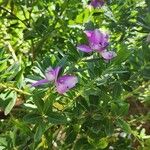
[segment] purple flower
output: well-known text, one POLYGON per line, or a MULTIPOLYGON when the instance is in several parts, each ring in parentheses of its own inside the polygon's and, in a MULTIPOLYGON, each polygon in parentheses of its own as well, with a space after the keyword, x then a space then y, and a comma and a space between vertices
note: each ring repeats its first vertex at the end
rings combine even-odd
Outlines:
POLYGON ((104 0, 91 0, 90 6, 91 4, 94 8, 101 7, 104 5, 104 0))
POLYGON ((46 69, 45 74, 47 80, 51 81, 55 81, 57 79, 59 71, 60 71, 61 67, 57 67, 53 69, 50 67, 46 69))
POLYGON ((51 81, 55 81, 58 75, 60 68, 61 67, 57 67, 53 69, 51 67, 47 68, 47 70, 45 72, 45 79, 40 80, 32 84, 32 86, 37 86, 47 83, 51 81))
POLYGON ((102 57, 107 60, 109 60, 117 56, 117 54, 113 51, 107 51, 105 50, 101 52, 102 57))
POLYGON ((61 94, 65 93, 70 89, 74 87, 78 81, 77 77, 75 76, 64 75, 64 76, 59 77, 57 81, 56 82, 56 86, 57 92, 61 94))
POLYGON ((37 86, 47 83, 51 81, 54 81, 54 83, 56 87, 57 92, 61 94, 64 94, 65 93, 75 86, 78 81, 77 77, 76 76, 66 75, 59 77, 58 76, 59 72, 61 68, 59 67, 57 67, 53 69, 50 66, 45 72, 45 79, 40 80, 32 84, 32 86, 35 86, 33 87, 37 86))
POLYGON ((108 37, 109 39, 108 34, 104 33, 97 29, 93 30, 89 30, 85 31, 85 33, 88 39, 88 45, 84 44, 77 46, 77 49, 81 51, 89 53, 88 52, 96 51, 100 53, 103 58, 107 60, 111 59, 116 56, 116 53, 111 51, 107 52, 109 51, 106 51, 107 46, 109 45, 108 39, 108 37))

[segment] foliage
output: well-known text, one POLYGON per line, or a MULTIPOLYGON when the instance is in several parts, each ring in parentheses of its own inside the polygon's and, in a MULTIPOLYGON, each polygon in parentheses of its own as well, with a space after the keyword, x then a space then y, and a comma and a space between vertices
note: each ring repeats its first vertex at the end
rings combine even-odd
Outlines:
POLYGON ((149 81, 150 77, 150 59, 149 55, 150 49, 150 4, 149 0, 112 0, 105 1, 105 5, 100 8, 93 8, 88 6, 88 0, 84 0, 80 1, 76 0, 58 0, 54 1, 50 0, 0 0, 0 36, 1 40, 0 45, 0 133, 0 149, 5 149, 9 150, 16 149, 20 150, 33 149, 64 149, 83 150, 87 149, 92 150, 106 149, 129 150, 133 149, 148 150, 150 146, 149 113, 148 108, 150 105, 149 81), (98 28, 110 33, 110 43, 108 49, 116 51, 117 55, 113 60, 106 61, 96 53, 91 53, 87 54, 77 50, 77 45, 83 43, 87 40, 83 31, 98 28), (78 84, 72 89, 64 94, 57 93, 55 87, 50 83, 34 88, 30 84, 44 77, 44 71, 50 66, 54 67, 58 66, 62 66, 62 74, 72 74, 78 77, 78 84))

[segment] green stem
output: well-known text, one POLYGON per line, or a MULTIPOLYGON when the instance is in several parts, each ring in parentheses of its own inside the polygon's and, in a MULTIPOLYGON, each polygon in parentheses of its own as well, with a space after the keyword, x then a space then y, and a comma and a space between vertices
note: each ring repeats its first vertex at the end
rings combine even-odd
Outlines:
POLYGON ((14 50, 9 42, 7 41, 5 44, 7 45, 9 50, 11 53, 14 60, 14 61, 18 61, 17 57, 14 50))
POLYGON ((21 94, 26 95, 32 95, 29 93, 16 88, 9 84, 0 83, 0 88, 6 89, 13 90, 21 94))
POLYGON ((48 128, 48 132, 47 130, 44 134, 46 138, 48 147, 48 149, 52 149, 53 147, 53 142, 52 144, 53 140, 53 135, 52 126, 49 130, 48 128))
POLYGON ((126 99, 132 96, 139 91, 149 85, 150 85, 150 81, 146 83, 144 83, 144 86, 140 86, 131 92, 124 96, 123 95, 123 99, 126 99))
POLYGON ((27 27, 28 27, 28 23, 27 25, 26 22, 23 20, 22 20, 14 14, 5 8, 1 6, 0 5, 0 10, 2 10, 8 13, 13 16, 13 17, 21 22, 27 27))

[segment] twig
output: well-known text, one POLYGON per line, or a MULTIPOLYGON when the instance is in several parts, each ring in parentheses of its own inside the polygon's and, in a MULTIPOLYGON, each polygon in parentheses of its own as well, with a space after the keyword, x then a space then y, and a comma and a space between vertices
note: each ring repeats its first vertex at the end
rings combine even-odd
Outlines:
POLYGON ((7 41, 5 44, 7 45, 9 50, 11 53, 14 60, 14 61, 18 61, 17 57, 14 50, 9 42, 7 41))
POLYGON ((26 95, 31 95, 31 94, 22 90, 18 89, 14 87, 12 87, 12 85, 1 83, 0 84, 0 88, 13 90, 21 94, 26 95))
POLYGON ((0 5, 0 10, 3 10, 8 13, 21 22, 27 27, 29 27, 27 23, 26 25, 26 22, 25 22, 18 17, 14 14, 5 8, 1 6, 0 5))
POLYGON ((138 91, 142 89, 149 85, 150 85, 150 81, 144 84, 144 87, 142 86, 140 86, 131 92, 124 96, 123 95, 123 99, 126 99, 130 97, 134 94, 138 92, 138 91))
POLYGON ((29 28, 30 26, 30 22, 28 22, 29 19, 26 17, 26 14, 23 7, 20 5, 20 7, 23 13, 24 17, 24 18, 28 21, 26 23, 29 28))

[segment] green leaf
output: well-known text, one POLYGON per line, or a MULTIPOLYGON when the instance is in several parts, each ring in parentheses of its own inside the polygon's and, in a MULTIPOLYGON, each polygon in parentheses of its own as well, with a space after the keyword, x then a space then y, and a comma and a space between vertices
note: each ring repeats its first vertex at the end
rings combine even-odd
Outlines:
POLYGON ((63 57, 57 64, 57 66, 63 66, 67 63, 68 57, 69 56, 63 56, 63 57))
POLYGON ((116 58, 112 61, 114 63, 112 64, 119 65, 123 62, 130 56, 131 52, 127 47, 127 46, 123 44, 119 46, 119 52, 118 50, 116 58))
POLYGON ((23 72, 24 74, 24 69, 21 69, 18 73, 16 77, 16 84, 18 88, 19 88, 23 87, 24 83, 24 79, 23 72))
POLYGON ((96 148, 90 144, 87 139, 88 138, 83 137, 83 138, 78 139, 76 143, 75 142, 74 150, 93 150, 96 148))
POLYGON ((114 130, 114 126, 112 120, 108 120, 108 118, 105 123, 105 134, 106 132, 107 136, 111 136, 113 134, 114 130))
POLYGON ((64 124, 68 123, 67 117, 61 113, 56 112, 52 112, 48 114, 48 121, 53 124, 64 124))
POLYGON ((99 147, 97 148, 104 149, 108 146, 109 142, 108 143, 108 138, 101 138, 100 141, 99 141, 97 146, 99 147))
POLYGON ((34 137, 34 141, 36 142, 40 141, 41 138, 43 134, 43 129, 44 131, 42 124, 39 124, 37 128, 36 127, 36 131, 34 137))
POLYGON ((119 116, 123 116, 127 114, 128 112, 129 106, 130 105, 124 102, 115 102, 117 103, 112 103, 111 106, 111 111, 112 115, 119 116))
POLYGON ((117 21, 114 16, 112 12, 109 8, 110 7, 104 6, 106 7, 103 7, 104 12, 105 16, 106 16, 110 19, 116 23, 117 21))
POLYGON ((52 99, 46 99, 44 105, 43 111, 45 114, 50 111, 52 111, 53 101, 52 99))
POLYGON ((83 97, 81 96, 80 96, 76 99, 78 99, 78 103, 85 109, 83 110, 88 110, 89 108, 87 100, 83 97))
POLYGON ((121 97, 122 87, 120 83, 118 82, 116 82, 113 87, 113 93, 112 94, 113 98, 117 100, 117 99, 121 97))
POLYGON ((116 123, 118 126, 119 127, 124 131, 127 133, 130 133, 128 134, 132 133, 132 131, 129 124, 125 121, 122 119, 118 119, 117 118, 116 123))
POLYGON ((30 114, 25 115, 23 119, 25 122, 30 123, 34 123, 32 124, 42 122, 43 120, 42 116, 38 115, 40 114, 32 113, 28 113, 30 114))
POLYGON ((33 96, 33 100, 39 111, 40 112, 42 113, 44 108, 44 103, 43 98, 45 93, 44 90, 39 90, 35 91, 33 96))
POLYGON ((4 113, 5 115, 9 114, 12 109, 14 106, 16 102, 17 97, 17 93, 15 92, 11 92, 10 96, 11 94, 10 100, 4 111, 4 113))
POLYGON ((77 134, 78 133, 74 131, 73 127, 71 127, 67 129, 66 134, 65 144, 71 144, 75 141, 77 134))
POLYGON ((5 60, 1 65, 1 61, 0 64, 0 72, 4 71, 7 67, 7 60, 5 58, 5 60))
POLYGON ((20 68, 20 63, 18 62, 16 62, 10 66, 5 72, 4 74, 11 73, 11 75, 9 75, 9 78, 8 76, 7 81, 9 81, 13 79, 17 74, 20 68))

